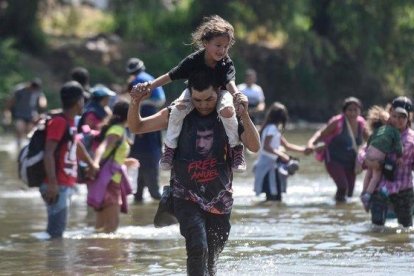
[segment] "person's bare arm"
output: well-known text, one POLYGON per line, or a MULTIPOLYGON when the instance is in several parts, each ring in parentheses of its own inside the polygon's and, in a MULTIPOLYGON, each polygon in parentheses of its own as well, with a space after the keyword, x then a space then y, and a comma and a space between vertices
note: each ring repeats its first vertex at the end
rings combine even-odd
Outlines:
POLYGON ((107 139, 104 139, 98 146, 95 151, 93 162, 95 166, 99 167, 100 162, 102 158, 103 154, 105 150, 108 145, 107 139))
POLYGON ((172 81, 168 73, 165 74, 160 76, 151 82, 150 85, 149 90, 152 90, 160 86, 166 85, 172 81))
POLYGON ((265 110, 265 102, 260 102, 255 109, 256 112, 261 112, 265 110))
POLYGON ((311 148, 290 143, 283 135, 280 141, 281 141, 282 146, 283 146, 288 150, 305 154, 306 155, 307 155, 313 152, 313 149, 311 148))
POLYGON ((93 160, 87 151, 83 143, 79 141, 78 143, 77 141, 77 158, 87 163, 90 169, 91 168, 93 170, 92 174, 94 174, 99 170, 99 166, 97 166, 95 165, 93 160))
POLYGON ((58 141, 51 140, 47 140, 45 146, 44 159, 44 163, 46 175, 48 180, 46 193, 44 196, 45 202, 55 202, 57 196, 59 191, 59 189, 56 172, 56 167, 55 152, 58 145, 58 141))
POLYGON ((140 108, 140 104, 143 100, 149 96, 149 92, 135 94, 133 98, 129 107, 127 120, 128 122, 128 126, 131 132, 137 134, 147 133, 164 129, 167 127, 168 123, 169 112, 167 108, 165 108, 155 114, 148 117, 142 118, 139 112, 140 108))
POLYGON ((335 131, 337 122, 335 121, 334 121, 322 128, 315 132, 313 136, 308 140, 307 147, 309 148, 313 148, 315 144, 316 144, 326 137, 333 133, 335 131))
POLYGON ((247 149, 253 152, 258 152, 260 148, 260 137, 258 132, 249 115, 248 110, 248 101, 246 96, 240 93, 237 97, 236 101, 238 106, 236 108, 239 112, 238 114, 240 115, 244 129, 243 133, 241 135, 241 140, 247 149))
POLYGON ((265 151, 269 152, 269 153, 277 155, 282 161, 287 162, 288 162, 290 157, 286 153, 279 149, 271 147, 271 142, 273 138, 273 135, 269 135, 264 138, 263 149, 265 151))
POLYGON ((172 81, 168 73, 165 74, 160 76, 154 80, 152 81, 141 83, 136 84, 132 89, 130 92, 131 94, 131 98, 135 96, 131 93, 140 93, 150 92, 154 89, 160 86, 166 85, 172 81))
POLYGON ((234 97, 237 93, 241 93, 237 87, 237 84, 236 86, 235 81, 231 81, 226 84, 226 90, 230 92, 230 94, 234 97))
POLYGON ((38 102, 38 106, 41 111, 43 111, 47 110, 47 98, 42 94, 39 98, 38 102))

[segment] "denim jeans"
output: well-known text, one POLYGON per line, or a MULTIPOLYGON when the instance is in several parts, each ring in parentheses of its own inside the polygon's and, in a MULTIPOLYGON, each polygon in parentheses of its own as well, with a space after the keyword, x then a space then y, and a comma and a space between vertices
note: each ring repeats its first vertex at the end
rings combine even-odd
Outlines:
POLYGON ((412 217, 413 209, 413 202, 414 196, 413 189, 408 189, 400 192, 396 194, 392 194, 389 196, 389 202, 376 191, 371 198, 371 220, 373 224, 380 225, 384 225, 387 217, 388 207, 388 203, 390 202, 392 205, 399 224, 400 224, 404 227, 408 227, 413 225, 412 217))
POLYGON ((216 275, 217 269, 216 265, 219 255, 222 251, 228 238, 230 230, 230 214, 218 215, 203 211, 196 203, 182 199, 174 198, 174 211, 180 225, 180 233, 186 239, 187 262, 187 271, 188 275, 216 275))
MULTIPOLYGON (((48 217, 47 232, 51 238, 59 238, 63 236, 63 233, 66 227, 67 221, 68 212, 70 200, 71 197, 74 192, 74 188, 70 187, 64 186, 59 185, 59 197, 57 202, 53 204, 46 204, 48 217)), ((47 184, 43 183, 39 189, 40 193, 43 194, 47 189, 47 184)))

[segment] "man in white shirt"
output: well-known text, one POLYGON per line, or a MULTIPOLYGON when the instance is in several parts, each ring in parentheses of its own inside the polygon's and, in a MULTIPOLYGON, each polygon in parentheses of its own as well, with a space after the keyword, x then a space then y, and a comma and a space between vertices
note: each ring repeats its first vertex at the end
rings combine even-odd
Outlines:
POLYGON ((256 72, 252 69, 247 69, 245 75, 245 82, 238 85, 238 89, 245 95, 247 96, 249 103, 249 113, 253 122, 256 124, 259 124, 263 116, 265 108, 265 99, 263 91, 260 86, 256 84, 257 78, 256 72))

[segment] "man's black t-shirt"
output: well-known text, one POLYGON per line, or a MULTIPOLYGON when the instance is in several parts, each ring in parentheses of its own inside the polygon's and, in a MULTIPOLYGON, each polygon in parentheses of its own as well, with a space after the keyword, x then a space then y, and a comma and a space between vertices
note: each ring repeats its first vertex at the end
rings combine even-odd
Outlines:
POLYGON ((197 203, 202 209, 208 212, 218 214, 227 214, 231 212, 233 202, 232 193, 232 182, 233 176, 229 156, 229 147, 224 128, 216 112, 206 116, 199 115, 197 111, 193 110, 184 120, 182 130, 178 140, 178 145, 175 151, 171 181, 174 196, 197 203))

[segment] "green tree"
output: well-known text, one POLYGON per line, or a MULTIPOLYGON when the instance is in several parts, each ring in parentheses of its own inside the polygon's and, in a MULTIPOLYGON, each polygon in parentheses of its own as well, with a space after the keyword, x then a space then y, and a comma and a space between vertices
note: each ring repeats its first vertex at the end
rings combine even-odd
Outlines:
POLYGON ((17 47, 30 52, 41 52, 45 44, 44 38, 37 18, 38 7, 41 0, 32 0, 28 1, 22 0, 3 0, 1 3, 0 20, 2 23, 0 26, 0 38, 11 38, 15 39, 17 47))

